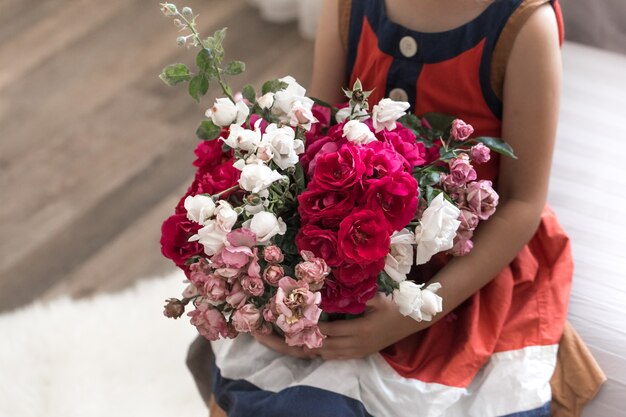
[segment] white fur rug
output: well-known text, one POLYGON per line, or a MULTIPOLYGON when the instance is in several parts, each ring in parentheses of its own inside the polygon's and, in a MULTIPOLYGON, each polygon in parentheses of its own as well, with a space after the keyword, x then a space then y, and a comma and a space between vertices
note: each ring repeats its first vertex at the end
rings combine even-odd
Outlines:
POLYGON ((208 412, 203 404, 185 364, 187 347, 196 334, 195 329, 183 318, 175 321, 162 316, 162 307, 166 298, 178 295, 182 289, 182 272, 168 277, 144 281, 137 286, 121 293, 77 301, 63 298, 45 305, 35 304, 16 312, 0 315, 0 417, 112 417, 206 416, 208 412))

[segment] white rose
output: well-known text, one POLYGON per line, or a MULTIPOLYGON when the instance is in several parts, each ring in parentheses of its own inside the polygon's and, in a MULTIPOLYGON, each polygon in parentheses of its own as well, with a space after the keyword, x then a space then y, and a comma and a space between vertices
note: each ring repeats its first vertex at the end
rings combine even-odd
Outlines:
POLYGON ((190 238, 189 241, 198 241, 203 245, 205 252, 209 257, 220 251, 224 247, 227 233, 218 227, 216 221, 209 221, 203 228, 199 229, 197 233, 190 238))
POLYGON ((246 221, 242 226, 249 228, 256 234, 258 243, 268 243, 271 238, 278 234, 283 236, 286 231, 286 225, 280 218, 276 218, 275 214, 265 211, 254 214, 251 220, 246 221))
POLYGON ((211 119, 214 124, 223 127, 229 126, 234 123, 239 125, 243 123, 249 114, 249 109, 244 101, 240 101, 235 104, 228 98, 218 98, 214 103, 214 105, 205 112, 206 117, 211 119))
POLYGON ((351 115, 356 116, 360 120, 365 120, 369 118, 367 110, 363 109, 358 105, 355 106, 354 114, 351 105, 338 110, 335 116, 336 122, 341 123, 351 116, 351 115))
POLYGON ((391 237, 390 252, 386 257, 384 271, 393 279, 397 282, 404 281, 412 266, 414 261, 414 253, 415 235, 407 229, 402 229, 401 231, 395 232, 391 237))
POLYGON ((457 230, 461 222, 458 219, 460 211, 456 206, 444 199, 442 192, 432 200, 429 206, 424 212, 420 221, 420 225, 416 230, 416 241, 417 245, 416 260, 417 265, 424 264, 435 254, 452 248, 454 239, 457 230))
POLYGON ((409 316, 417 321, 431 321, 434 315, 442 311, 442 298, 434 293, 442 287, 439 283, 433 283, 423 289, 424 284, 418 285, 411 281, 406 280, 399 283, 399 289, 394 290, 393 295, 394 302, 398 305, 400 313, 405 316, 409 316))
POLYGON ((275 181, 282 179, 283 176, 275 170, 273 170, 266 165, 261 160, 253 164, 248 164, 243 167, 239 182, 242 189, 253 193, 257 193, 268 188, 275 181))
POLYGON ((184 202, 184 207, 187 212, 187 218, 190 220, 203 225, 212 217, 216 206, 211 197, 204 195, 187 196, 184 202))
POLYGON ((229 135, 227 139, 223 139, 223 142, 230 147, 234 149, 240 149, 249 152, 255 152, 261 140, 261 132, 258 130, 254 130, 246 129, 237 124, 231 124, 229 130, 229 135))
POLYGON ((274 93, 269 92, 262 96, 257 99, 257 103, 261 109, 267 109, 271 108, 274 102, 274 93))
POLYGON ((378 132, 384 129, 391 130, 395 129, 396 125, 396 120, 403 116, 411 105, 407 102, 402 102, 394 101, 388 98, 383 98, 378 104, 374 106, 372 112, 373 126, 376 132, 378 132))
POLYGON ((272 160, 282 169, 286 169, 294 166, 299 160, 295 148, 298 142, 302 142, 299 140, 295 141, 295 131, 291 128, 286 126, 278 128, 276 124, 270 124, 266 129, 265 133, 262 138, 262 145, 270 147, 271 151, 273 155, 272 160))
POLYGON ((343 130, 343 134, 348 140, 354 144, 360 145, 364 145, 371 142, 377 140, 374 134, 365 123, 363 123, 357 120, 350 120, 344 125, 343 130))
POLYGON ((303 104, 300 100, 296 100, 293 104, 287 116, 289 118, 289 122, 292 127, 300 126, 306 130, 306 131, 310 131, 312 123, 317 123, 318 121, 313 115, 311 109, 311 105, 307 106, 303 104))
POLYGON ((312 107, 313 101, 309 98, 305 96, 306 92, 305 88, 298 84, 294 78, 290 76, 286 76, 279 80, 289 84, 286 88, 275 93, 274 96, 274 101, 272 109, 275 114, 288 114, 296 101, 300 101, 305 106, 312 107))
POLYGON ((222 231, 226 232, 230 232, 237 220, 238 216, 237 212, 233 208, 231 204, 224 200, 220 200, 217 204, 217 208, 215 210, 216 221, 217 225, 222 231))

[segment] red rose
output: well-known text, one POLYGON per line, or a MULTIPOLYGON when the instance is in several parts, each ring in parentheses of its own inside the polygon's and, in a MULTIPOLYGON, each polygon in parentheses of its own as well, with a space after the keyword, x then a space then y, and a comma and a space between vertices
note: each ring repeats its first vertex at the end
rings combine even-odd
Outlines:
POLYGON ((298 200, 299 204, 298 209, 303 223, 311 223, 319 220, 323 220, 327 223, 334 220, 337 224, 354 209, 354 199, 352 193, 345 190, 332 191, 320 189, 309 189, 298 196, 298 200))
POLYGON ((388 254, 390 246, 390 237, 388 231, 388 224, 381 212, 364 209, 356 212, 345 218, 340 224, 338 236, 338 248, 340 256, 346 261, 350 262, 367 264, 382 259, 388 254))
POLYGON ((384 268, 385 265, 384 258, 379 261, 368 264, 343 264, 334 269, 333 271, 336 281, 344 287, 353 288, 360 285, 364 282, 370 282, 372 278, 377 278, 379 274, 384 268))
POLYGON ((299 251, 307 250, 311 252, 317 257, 324 259, 329 266, 338 266, 341 262, 337 252, 337 237, 336 233, 330 230, 325 230, 313 225, 304 225, 298 232, 295 241, 299 251))
MULTIPOLYGON (((203 194, 215 194, 234 186, 238 181, 241 173, 242 172, 233 167, 233 162, 230 160, 217 166, 210 171, 205 173, 198 171, 192 187, 192 195, 203 194)), ((221 197, 223 198, 227 198, 227 194, 221 197)))
POLYGON ((177 266, 188 272, 188 269, 185 263, 190 257, 204 253, 202 245, 197 242, 188 242, 189 237, 193 235, 200 229, 200 225, 187 219, 184 214, 175 214, 166 219, 162 226, 162 233, 160 241, 162 254, 167 258, 171 259, 177 266))
POLYGON ((318 158, 313 179, 320 188, 331 190, 343 189, 347 189, 360 182, 365 171, 365 167, 360 154, 359 147, 349 144, 344 144, 337 152, 327 153, 318 158))
POLYGON ((404 171, 391 176, 387 176, 374 180, 367 181, 367 189, 361 201, 365 207, 374 211, 381 211, 391 226, 391 229, 398 231, 405 227, 415 216, 418 203, 418 184, 414 177, 404 171))
POLYGON ((377 277, 375 276, 367 280, 352 288, 343 286, 334 280, 326 278, 324 287, 322 291, 322 298, 321 307, 325 312, 334 313, 361 314, 365 309, 366 303, 377 294, 377 277))
POLYGON ((317 123, 312 123, 310 131, 306 132, 305 136, 307 144, 314 142, 318 138, 324 135, 328 128, 329 128, 331 116, 331 112, 330 108, 316 104, 313 105, 311 110, 313 115, 318 121, 317 123))
POLYGON ((412 131, 397 123, 397 127, 392 131, 383 130, 376 134, 377 138, 380 140, 391 144, 397 152, 405 158, 410 168, 423 165, 426 163, 427 156, 424 144, 420 142, 416 142, 416 138, 412 131))
POLYGON ((374 141, 367 145, 366 146, 362 153, 366 169, 366 176, 370 177, 379 178, 393 174, 397 172, 404 172, 407 167, 405 167, 406 160, 388 143, 378 141, 374 141))
POLYGON ((223 156, 229 156, 227 155, 223 155, 222 148, 222 142, 219 140, 213 140, 209 141, 200 141, 194 152, 196 159, 193 163, 194 166, 198 167, 198 171, 204 173, 209 172, 223 162, 223 156))

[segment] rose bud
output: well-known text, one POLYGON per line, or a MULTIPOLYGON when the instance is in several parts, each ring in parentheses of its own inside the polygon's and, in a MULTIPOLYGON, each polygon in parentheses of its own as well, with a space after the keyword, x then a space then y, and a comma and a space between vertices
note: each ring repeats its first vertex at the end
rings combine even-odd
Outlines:
POLYGON ((470 153, 472 160, 479 164, 485 163, 490 160, 490 149, 482 143, 478 143, 470 149, 470 153))
POLYGON ((168 303, 164 307, 163 314, 167 317, 176 319, 182 316, 185 310, 185 306, 182 301, 175 298, 171 298, 165 301, 168 303))
POLYGON ((269 246, 268 246, 264 249, 263 254, 265 260, 270 263, 282 263, 284 259, 284 256, 281 250, 278 246, 271 245, 269 246))
POLYGON ((470 125, 459 119, 455 119, 452 123, 452 125, 450 133, 453 138, 458 141, 463 141, 469 138, 474 131, 474 128, 470 125))

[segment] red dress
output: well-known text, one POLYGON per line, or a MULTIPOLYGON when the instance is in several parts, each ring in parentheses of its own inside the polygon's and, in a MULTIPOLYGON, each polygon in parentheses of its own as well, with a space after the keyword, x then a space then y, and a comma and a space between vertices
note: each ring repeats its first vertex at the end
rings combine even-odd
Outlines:
MULTIPOLYGON (((483 288, 446 317, 427 329, 403 340, 382 352, 363 359, 342 361, 304 361, 280 355, 241 335, 235 339, 212 342, 216 363, 213 391, 218 403, 231 416, 323 416, 401 417, 408 416, 450 417, 549 416, 550 380, 555 367, 557 347, 565 324, 572 273, 572 263, 569 241, 551 211, 546 208, 534 236, 511 263, 483 288)), ((549 0, 496 0, 477 18, 454 30, 436 33, 422 33, 413 31, 388 20, 383 0, 354 0, 343 3, 342 14, 348 51, 348 75, 350 86, 358 76, 367 90, 375 89, 368 102, 375 103, 386 96, 410 102, 415 113, 441 112, 460 117, 475 127, 477 135, 501 137, 502 103, 500 99, 507 54, 519 28, 534 9, 549 0)), ((494 158, 481 173, 482 177, 497 181, 498 159, 494 158)), ((556 0, 552 2, 561 27, 559 6, 556 0)))

